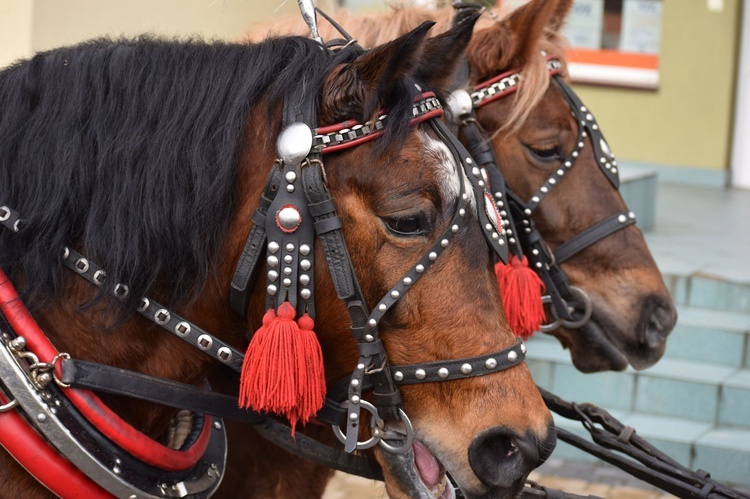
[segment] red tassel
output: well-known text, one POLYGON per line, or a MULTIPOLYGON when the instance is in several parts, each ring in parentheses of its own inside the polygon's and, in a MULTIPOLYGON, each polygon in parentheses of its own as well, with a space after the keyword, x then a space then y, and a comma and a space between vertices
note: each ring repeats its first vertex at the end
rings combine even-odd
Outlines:
POLYGON ((300 349, 300 334, 298 325, 294 320, 296 313, 291 304, 285 302, 278 308, 278 316, 272 308, 265 314, 262 325, 255 333, 248 347, 242 367, 239 397, 239 407, 250 408, 259 412, 268 412, 283 415, 290 421, 293 429, 300 418, 297 376, 299 369, 298 357, 300 349))
POLYGON ((320 410, 324 403, 326 392, 326 385, 323 356, 317 336, 314 331, 314 321, 306 312, 298 321, 300 332, 299 352, 297 357, 299 365, 297 383, 299 403, 298 419, 304 424, 320 410))
POLYGON ((524 256, 518 257, 511 255, 507 266, 501 262, 495 263, 495 269, 501 294, 502 301, 508 321, 515 335, 525 340, 539 330, 546 317, 541 298, 545 287, 538 275, 528 265, 528 261, 524 256))

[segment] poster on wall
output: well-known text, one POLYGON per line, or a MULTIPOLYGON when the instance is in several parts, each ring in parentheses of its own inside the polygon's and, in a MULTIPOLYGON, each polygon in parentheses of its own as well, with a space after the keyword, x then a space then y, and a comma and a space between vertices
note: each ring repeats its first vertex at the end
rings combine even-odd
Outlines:
POLYGON ((624 0, 622 15, 622 23, 620 43, 620 51, 659 55, 662 13, 663 6, 660 1, 646 0, 624 0))
POLYGON ((572 46, 579 48, 597 49, 601 48, 602 43, 604 12, 604 0, 576 0, 567 18, 563 31, 563 35, 568 39, 572 46))

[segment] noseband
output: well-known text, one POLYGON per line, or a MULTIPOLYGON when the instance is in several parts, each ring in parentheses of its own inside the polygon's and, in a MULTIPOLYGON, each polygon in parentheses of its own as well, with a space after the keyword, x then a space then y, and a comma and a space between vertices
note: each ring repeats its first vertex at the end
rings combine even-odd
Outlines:
MULTIPOLYGON (((39 482, 61 495, 85 489, 91 497, 108 493, 124 497, 209 497, 221 482, 226 454, 226 439, 222 417, 252 423, 259 433, 282 448, 318 464, 371 478, 382 478, 381 471, 356 451, 380 444, 387 452, 402 453, 410 450, 414 432, 402 405, 399 387, 403 385, 461 379, 495 373, 517 365, 525 359, 526 347, 520 339, 508 348, 476 357, 392 367, 380 338, 379 324, 383 317, 433 264, 470 219, 472 201, 485 239, 497 257, 507 262, 507 242, 503 227, 508 225, 497 212, 480 170, 464 148, 437 118, 443 110, 432 94, 423 94, 414 105, 412 125, 426 122, 454 155, 460 189, 450 225, 431 247, 370 311, 363 297, 343 239, 342 223, 326 185, 322 157, 382 136, 388 115, 366 124, 347 122, 311 131, 307 125, 316 113, 299 111, 304 105, 285 109, 286 126, 277 143, 279 158, 272 168, 248 240, 237 267, 230 291, 232 307, 244 316, 249 293, 264 252, 267 266, 266 302, 274 306, 282 295, 313 315, 313 238, 319 236, 338 296, 346 303, 352 322, 351 333, 358 343, 359 359, 351 376, 332 387, 315 419, 332 426, 346 452, 322 444, 300 433, 293 437, 288 426, 264 414, 238 408, 236 398, 181 383, 95 363, 78 360, 56 350, 22 304, 6 276, 0 274, 0 299, 3 321, 0 325, 0 442, 39 482), (180 451, 171 450, 145 436, 117 416, 89 390, 130 397, 190 411, 193 415, 193 428, 180 451), (364 442, 358 441, 361 410, 369 411, 372 438, 364 442), (39 454, 45 456, 45 466, 34 465, 39 454), (390 427, 386 421, 402 421, 399 428, 390 427), (372 404, 362 397, 372 389, 372 404)), ((143 317, 235 371, 241 370, 244 354, 149 297, 141 297, 137 311, 143 317)), ((128 284, 108 282, 105 269, 67 246, 60 254, 64 266, 93 285, 106 288, 117 301, 129 298, 128 284)), ((13 233, 22 230, 22 219, 12 208, 1 206, 0 223, 13 233)))
POLYGON ((468 148, 487 174, 498 209, 503 217, 508 213, 506 231, 511 252, 519 256, 526 253, 532 266, 544 283, 548 294, 542 300, 550 305, 555 320, 551 324, 542 326, 542 332, 549 332, 561 326, 571 329, 580 328, 589 320, 592 311, 590 300, 584 291, 571 285, 560 264, 602 239, 619 230, 635 223, 635 213, 627 210, 608 217, 582 231, 555 249, 551 251, 536 227, 532 215, 549 192, 559 183, 574 164, 589 138, 602 173, 616 190, 620 187, 617 162, 594 117, 561 77, 562 63, 557 59, 548 57, 547 68, 552 80, 562 93, 579 127, 576 143, 571 153, 528 200, 524 200, 510 189, 501 173, 489 139, 475 118, 475 109, 514 93, 523 79, 520 70, 509 71, 477 85, 472 93, 462 89, 455 90, 449 102, 450 113, 466 138, 468 148))

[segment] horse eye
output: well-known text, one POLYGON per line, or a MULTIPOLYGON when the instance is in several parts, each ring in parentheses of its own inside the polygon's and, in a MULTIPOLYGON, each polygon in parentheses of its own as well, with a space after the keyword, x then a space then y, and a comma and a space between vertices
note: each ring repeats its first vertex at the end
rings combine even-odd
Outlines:
POLYGON ((428 233, 428 229, 426 219, 423 215, 410 215, 398 217, 384 218, 384 222, 390 231, 395 234, 401 236, 408 236, 425 235, 428 233))
POLYGON ((560 146, 545 147, 539 147, 528 145, 525 146, 531 153, 535 158, 542 162, 560 161, 563 159, 562 155, 562 151, 560 146))

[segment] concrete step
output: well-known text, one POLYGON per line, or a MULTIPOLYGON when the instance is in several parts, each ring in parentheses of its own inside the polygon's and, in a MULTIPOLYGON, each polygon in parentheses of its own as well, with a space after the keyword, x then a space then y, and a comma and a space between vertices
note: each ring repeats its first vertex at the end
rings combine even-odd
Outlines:
POLYGON ((644 167, 632 165, 626 165, 620 164, 620 185, 619 190, 628 208, 636 214, 637 223, 639 228, 643 231, 650 231, 654 229, 656 217, 657 175, 655 170, 644 167))
POLYGON ((702 308, 686 307, 678 307, 678 322, 667 342, 666 357, 720 364, 726 366, 750 368, 750 314, 714 310, 702 308))
POLYGON ((718 310, 738 313, 750 314, 750 282, 729 279, 725 277, 703 272, 680 268, 684 263, 676 263, 673 269, 668 262, 659 262, 666 283, 676 304, 682 306, 705 309, 718 310))
MULTIPOLYGON (((570 361, 569 353, 561 348, 556 341, 545 335, 538 335, 527 342, 527 363, 536 382, 564 399, 581 403, 592 402, 604 408, 625 424, 634 427, 641 436, 679 462, 693 469, 705 469, 720 481, 746 487, 750 486, 750 370, 721 364, 682 359, 666 358, 647 370, 585 374, 578 372, 570 361)), ((593 462, 597 459, 567 444, 560 442, 553 456, 567 460, 593 462)), ((587 433, 579 423, 556 417, 556 425, 586 438, 587 433)))

